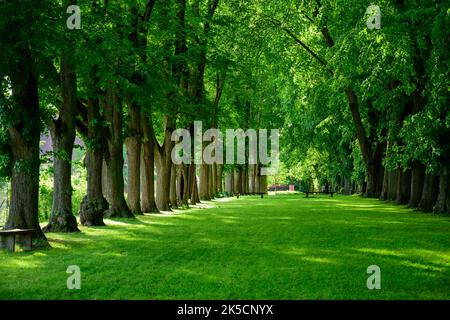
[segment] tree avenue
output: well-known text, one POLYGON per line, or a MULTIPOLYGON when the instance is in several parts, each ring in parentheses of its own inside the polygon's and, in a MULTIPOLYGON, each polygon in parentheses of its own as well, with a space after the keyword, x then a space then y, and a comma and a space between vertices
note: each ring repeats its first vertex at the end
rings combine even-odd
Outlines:
POLYGON ((427 212, 450 214, 450 55, 450 11, 446 1, 381 1, 369 11, 370 1, 338 1, 138 0, 109 1, 97 0, 19 0, 0 3, 0 174, 10 187, 10 204, 4 229, 35 229, 34 242, 46 245, 45 232, 79 232, 79 226, 104 226, 104 218, 134 218, 145 213, 157 213, 190 206, 224 196, 266 193, 269 181, 289 180, 308 192, 322 186, 335 192, 388 200, 427 212), (230 129, 247 134, 242 143, 223 143, 222 139, 230 129), (42 150, 42 138, 51 139, 51 151, 42 150), (280 167, 275 159, 278 137, 280 167), (173 149, 183 159, 173 162, 173 149), (279 130, 279 136, 267 134, 267 130, 279 130), (47 223, 42 231, 39 221, 47 223))

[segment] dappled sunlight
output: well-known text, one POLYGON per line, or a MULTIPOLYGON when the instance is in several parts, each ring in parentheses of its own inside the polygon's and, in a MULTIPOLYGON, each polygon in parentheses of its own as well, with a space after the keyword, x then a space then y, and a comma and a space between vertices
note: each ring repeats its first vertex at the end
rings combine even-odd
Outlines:
POLYGON ((302 256, 300 259, 304 261, 309 262, 325 264, 336 264, 336 261, 333 260, 328 258, 314 257, 302 256))
MULTIPOLYGON (((77 294, 77 298, 107 297, 124 298, 167 298, 182 297, 209 298, 245 297, 267 298, 328 297, 345 296, 344 291, 356 290, 358 296, 369 297, 367 292, 363 291, 367 265, 378 264, 387 275, 395 274, 395 278, 383 281, 395 283, 389 290, 379 293, 380 297, 401 296, 402 289, 397 282, 408 283, 412 279, 421 286, 424 296, 445 298, 445 279, 450 279, 450 251, 448 237, 450 230, 448 219, 437 217, 429 219, 400 208, 395 212, 385 212, 384 206, 369 212, 364 212, 368 200, 355 197, 329 201, 321 201, 277 195, 269 198, 245 198, 217 201, 220 205, 207 210, 192 207, 181 212, 140 216, 130 221, 120 219, 106 220, 107 226, 95 228, 80 227, 82 233, 66 234, 53 233, 48 235, 52 249, 14 254, 0 252, 0 272, 11 274, 6 280, 6 286, 0 289, 0 296, 16 287, 17 280, 28 277, 19 270, 33 271, 33 290, 14 291, 18 297, 34 297, 36 292, 43 292, 43 297, 57 299, 63 297, 71 299, 73 295, 61 295, 61 287, 55 283, 64 283, 68 264, 79 264, 86 278, 84 290, 77 294), (356 283, 355 275, 361 278, 363 285, 356 283), (334 280, 339 282, 330 288, 334 280), (344 206, 353 203, 353 208, 344 206), (58 270, 54 274, 47 270, 58 270)), ((395 211, 396 207, 386 206, 395 211)))

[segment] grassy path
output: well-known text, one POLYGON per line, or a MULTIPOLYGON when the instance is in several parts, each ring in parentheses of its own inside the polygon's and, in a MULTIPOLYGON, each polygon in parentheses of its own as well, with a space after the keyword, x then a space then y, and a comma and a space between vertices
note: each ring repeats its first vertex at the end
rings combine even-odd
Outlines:
POLYGON ((220 200, 206 204, 215 208, 197 208, 166 215, 151 215, 140 217, 135 221, 107 220, 107 228, 83 228, 80 234, 48 234, 53 249, 12 254, 0 251, 0 299, 190 299, 432 299, 450 299, 450 218, 419 213, 372 199, 338 196, 333 198, 321 197, 306 199, 299 195, 280 195, 263 198, 247 197, 220 200), (66 285, 68 265, 80 265, 82 276, 81 290, 67 290, 66 285), (381 269, 381 290, 368 290, 366 286, 368 265, 378 265, 381 269))

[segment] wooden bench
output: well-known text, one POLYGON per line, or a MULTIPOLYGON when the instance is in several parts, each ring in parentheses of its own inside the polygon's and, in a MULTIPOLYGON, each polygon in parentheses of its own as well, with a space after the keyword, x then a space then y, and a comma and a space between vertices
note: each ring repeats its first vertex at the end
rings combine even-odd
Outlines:
POLYGON ((22 250, 27 251, 32 250, 32 237, 36 230, 34 229, 13 229, 9 230, 0 230, 0 249, 6 249, 12 252, 15 252, 15 245, 18 244, 22 250))
POLYGON ((330 194, 330 195, 332 198, 334 193, 333 191, 327 192, 329 193, 322 191, 305 191, 304 194, 305 192, 307 199, 309 196, 309 194, 330 194))

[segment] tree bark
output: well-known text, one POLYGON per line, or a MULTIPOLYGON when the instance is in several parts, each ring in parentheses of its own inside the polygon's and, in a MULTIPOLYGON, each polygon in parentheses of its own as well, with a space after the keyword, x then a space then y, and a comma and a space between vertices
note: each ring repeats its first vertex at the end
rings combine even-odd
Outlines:
POLYGON ((212 186, 212 195, 214 198, 217 197, 218 191, 218 186, 217 173, 218 173, 217 169, 217 165, 218 164, 214 163, 211 168, 212 179, 211 180, 213 181, 212 186))
MULTIPOLYGON (((200 203, 199 193, 198 180, 197 176, 194 174, 192 182, 193 182, 193 186, 191 198, 191 203, 196 204, 196 203, 200 203)), ((195 168, 195 164, 194 167, 194 172, 196 171, 195 168)))
POLYGON ((157 207, 159 211, 170 211, 170 194, 171 172, 171 163, 168 163, 166 157, 157 156, 157 176, 156 197, 156 201, 157 207))
POLYGON ((111 191, 111 186, 109 183, 108 173, 106 161, 106 157, 108 157, 108 153, 107 149, 103 149, 102 160, 103 158, 102 167, 102 190, 104 198, 106 199, 108 203, 108 207, 110 206, 109 205, 112 201, 111 196, 112 192, 111 191))
POLYGON ((164 136, 164 141, 162 146, 159 146, 158 142, 154 138, 155 144, 155 151, 156 161, 158 172, 157 180, 156 197, 156 202, 158 210, 163 211, 170 211, 170 193, 171 173, 172 163, 171 156, 171 152, 173 147, 173 143, 171 140, 171 135, 173 130, 175 126, 173 119, 165 115, 164 136))
POLYGON ((209 167, 206 163, 202 163, 200 167, 200 177, 199 196, 201 201, 207 201, 211 200, 211 198, 209 194, 209 167))
POLYGON ((234 181, 234 176, 233 171, 227 171, 225 175, 225 191, 227 192, 228 196, 232 196, 233 195, 234 181))
POLYGON ((389 187, 388 185, 388 195, 387 199, 393 201, 395 201, 397 196, 397 186, 399 178, 399 171, 397 170, 392 170, 388 171, 388 173, 389 177, 388 178, 389 187))
POLYGON ((177 196, 179 200, 179 204, 185 207, 189 207, 189 193, 188 170, 189 170, 187 165, 181 164, 178 166, 177 181, 177 196))
POLYGON ((416 162, 412 165, 411 174, 411 186, 410 199, 408 205, 411 208, 415 208, 420 204, 423 189, 425 172, 425 166, 420 163, 416 162))
POLYGON ((421 200, 418 206, 419 209, 426 212, 431 212, 433 209, 434 205, 435 205, 438 194, 438 186, 439 188, 438 180, 436 176, 432 174, 425 174, 423 189, 422 193, 421 200))
POLYGON ((380 196, 380 200, 387 200, 388 198, 389 177, 389 173, 387 168, 385 166, 384 172, 382 190, 380 196))
POLYGON ((110 207, 105 213, 105 217, 112 218, 133 218, 134 216, 128 207, 124 195, 124 188, 123 171, 124 161, 123 156, 122 119, 122 102, 118 96, 110 86, 107 91, 107 96, 104 102, 104 110, 105 118, 110 124, 107 141, 107 151, 105 155, 105 159, 107 175, 107 182, 110 188, 110 207))
POLYGON ((446 174, 441 174, 439 177, 439 191, 435 206, 433 211, 439 214, 443 214, 447 212, 447 205, 446 200, 450 191, 448 188, 449 184, 449 178, 446 174))
POLYGON ((170 202, 171 208, 178 208, 177 192, 176 183, 177 174, 175 165, 173 164, 172 164, 170 180, 170 202))
POLYGON ((261 175, 260 182, 260 192, 266 194, 268 193, 267 186, 267 175, 261 175))
POLYGON ((194 198, 194 193, 195 175, 195 165, 194 163, 190 163, 188 169, 188 176, 189 194, 190 204, 193 205, 195 205, 198 201, 197 202, 194 198))
POLYGON ((216 181, 215 180, 216 178, 214 172, 214 165, 209 165, 208 176, 209 174, 209 194, 211 199, 214 199, 215 197, 215 185, 216 181))
POLYGON ((346 91, 349 106, 352 116, 355 127, 358 140, 360 148, 362 154, 366 169, 367 186, 365 196, 368 197, 377 197, 378 181, 377 167, 372 155, 372 149, 367 138, 365 129, 362 122, 358 104, 357 96, 356 95, 352 88, 348 87, 346 91))
POLYGON ((133 214, 138 215, 142 214, 140 199, 140 171, 141 149, 141 111, 139 106, 135 103, 131 103, 129 107, 129 114, 130 116, 128 126, 128 136, 125 140, 128 164, 127 202, 130 210, 133 214))
POLYGON ((260 193, 261 191, 261 170, 260 165, 256 164, 255 167, 255 193, 260 193))
POLYGON ((72 211, 72 204, 71 163, 76 130, 75 125, 75 120, 77 104, 77 89, 75 69, 69 58, 64 54, 61 59, 61 77, 62 103, 57 120, 51 119, 50 129, 52 140, 54 156, 53 161, 54 176, 53 183, 53 200, 52 211, 48 223, 43 232, 78 232, 77 221, 72 211))
POLYGON ((255 165, 250 164, 248 165, 249 169, 249 193, 251 194, 255 194, 255 165))
POLYGON ((11 178, 11 197, 8 217, 4 229, 35 229, 32 240, 40 242, 41 245, 47 245, 47 240, 39 225, 38 203, 39 187, 39 173, 40 161, 39 157, 40 127, 40 117, 38 87, 38 81, 33 72, 32 59, 28 49, 23 48, 8 65, 9 69, 8 71, 11 83, 12 95, 18 107, 15 111, 21 114, 16 123, 7 129, 8 140, 13 170, 11 178))
POLYGON ((241 181, 241 177, 239 168, 235 168, 234 170, 234 174, 233 193, 236 194, 242 194, 241 189, 241 185, 242 185, 241 181))
POLYGON ((409 170, 404 171, 400 170, 399 171, 399 177, 397 185, 397 189, 396 202, 398 204, 406 204, 409 202, 411 190, 411 171, 409 170))
POLYGON ((87 144, 88 146, 85 161, 87 172, 87 193, 80 206, 80 221, 82 225, 89 226, 104 226, 103 217, 104 212, 108 209, 108 203, 103 195, 102 182, 102 176, 103 156, 101 132, 99 102, 97 98, 90 98, 88 101, 88 121, 91 125, 88 126, 87 144))
POLYGON ((223 164, 217 164, 217 179, 216 177, 217 185, 217 192, 220 194, 224 193, 223 192, 223 164))
POLYGON ((141 117, 142 130, 143 136, 143 141, 142 145, 143 149, 143 157, 142 161, 143 165, 142 193, 142 211, 146 213, 160 213, 156 206, 155 195, 154 175, 155 161, 155 156, 154 149, 155 147, 153 137, 153 125, 151 120, 148 115, 144 114, 141 117))

